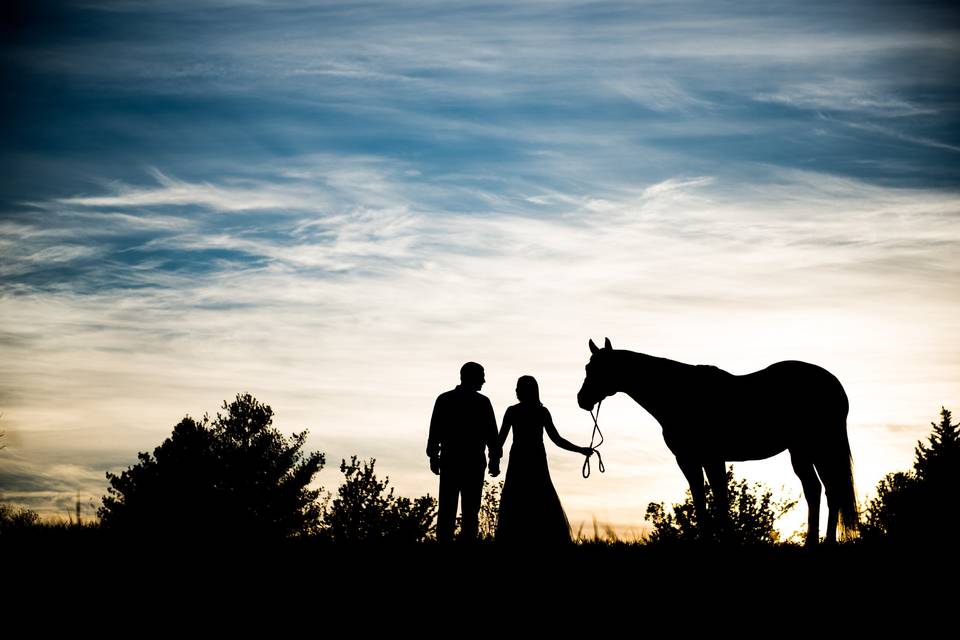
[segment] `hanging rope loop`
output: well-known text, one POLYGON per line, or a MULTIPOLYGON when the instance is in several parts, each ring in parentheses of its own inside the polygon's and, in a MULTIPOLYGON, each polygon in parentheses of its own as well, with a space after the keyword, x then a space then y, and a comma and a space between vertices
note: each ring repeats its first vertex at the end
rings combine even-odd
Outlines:
MULTIPOLYGON (((597 457, 598 461, 598 469, 601 473, 605 473, 605 467, 600 454, 598 450, 599 446, 603 443, 604 439, 599 427, 598 420, 602 400, 597 403, 596 414, 591 409, 590 414, 594 422, 594 426, 589 447, 597 457), (599 433, 600 441, 594 444, 594 440, 599 433)), ((582 469, 582 474, 583 478, 589 478, 591 471, 590 460, 591 456, 587 454, 582 469)))

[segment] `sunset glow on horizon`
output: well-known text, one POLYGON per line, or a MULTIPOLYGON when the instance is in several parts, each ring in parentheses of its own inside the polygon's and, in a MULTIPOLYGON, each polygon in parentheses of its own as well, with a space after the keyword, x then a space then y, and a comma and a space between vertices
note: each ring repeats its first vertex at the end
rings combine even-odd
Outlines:
MULTIPOLYGON (((309 429, 308 447, 328 456, 318 483, 334 491, 341 457, 372 458, 400 495, 438 494, 424 451, 433 400, 456 385, 463 362, 481 362, 498 421, 511 403, 518 376, 532 374, 562 436, 586 446, 594 423, 576 402, 592 340, 612 339, 613 346, 744 375, 785 359, 816 363, 839 377, 851 402, 848 426, 861 505, 886 473, 907 469, 942 406, 960 411, 960 138, 957 73, 960 43, 956 8, 905 3, 503 3, 164 2, 25 2, 6 16, 3 43, 7 83, 0 206, 0 433, 0 499, 57 517, 106 493, 105 472, 122 470, 162 442, 185 413, 198 418, 245 391, 271 407, 284 434, 309 429)), ((648 502, 680 502, 687 486, 652 417, 622 393, 603 402, 604 473, 581 478, 582 457, 546 444, 552 477, 573 528, 592 533, 594 518, 627 537, 642 532, 648 502)), ((786 453, 767 461, 734 464, 737 476, 768 484, 780 496, 800 498, 801 490, 786 453)), ((787 535, 804 527, 803 501, 780 526, 787 535)))

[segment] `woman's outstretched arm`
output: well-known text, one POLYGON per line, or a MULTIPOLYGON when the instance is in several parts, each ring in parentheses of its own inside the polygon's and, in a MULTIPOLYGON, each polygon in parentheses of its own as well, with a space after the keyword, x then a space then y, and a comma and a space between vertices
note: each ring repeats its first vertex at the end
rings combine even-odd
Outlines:
POLYGON ((559 447, 566 450, 584 455, 591 455, 593 450, 588 447, 581 447, 577 446, 560 436, 553 422, 549 411, 544 406, 545 420, 544 428, 551 440, 559 447))

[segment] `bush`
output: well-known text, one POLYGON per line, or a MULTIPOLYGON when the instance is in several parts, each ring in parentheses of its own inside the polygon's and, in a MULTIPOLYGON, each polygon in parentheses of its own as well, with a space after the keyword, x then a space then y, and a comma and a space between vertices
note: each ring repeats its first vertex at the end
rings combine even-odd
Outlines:
POLYGON ((388 490, 389 476, 382 482, 374 475, 375 459, 363 463, 353 456, 350 462, 343 460, 339 468, 345 477, 345 482, 338 488, 336 496, 326 506, 322 519, 325 536, 336 542, 421 542, 433 535, 437 501, 428 495, 413 499, 395 496, 393 487, 388 490))
POLYGON ((39 515, 34 511, 27 508, 8 504, 0 504, 0 536, 14 534, 35 527, 39 524, 39 515))
POLYGON ((478 539, 484 541, 490 541, 494 540, 499 516, 500 500, 504 483, 502 480, 496 483, 491 483, 485 480, 479 516, 478 539))
POLYGON ((683 504, 674 504, 669 512, 662 503, 650 503, 647 508, 645 519, 653 524, 653 529, 646 539, 650 543, 667 543, 701 541, 722 542, 744 545, 771 545, 781 541, 775 526, 776 521, 796 505, 798 500, 774 500, 772 491, 758 483, 751 485, 745 480, 735 480, 731 465, 726 476, 729 505, 725 526, 717 526, 724 522, 711 490, 707 489, 707 510, 713 514, 711 523, 699 523, 689 489, 683 504))

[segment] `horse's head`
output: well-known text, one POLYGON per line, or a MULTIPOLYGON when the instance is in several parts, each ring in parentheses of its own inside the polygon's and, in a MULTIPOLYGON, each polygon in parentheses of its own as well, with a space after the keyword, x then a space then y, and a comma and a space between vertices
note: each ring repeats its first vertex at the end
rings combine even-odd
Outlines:
POLYGON ((603 349, 598 348, 592 340, 589 341, 589 347, 592 355, 586 366, 586 376, 577 397, 578 405, 585 410, 591 411, 596 404, 608 396, 615 394, 618 390, 614 385, 614 367, 612 361, 614 353, 610 340, 606 337, 603 349))

